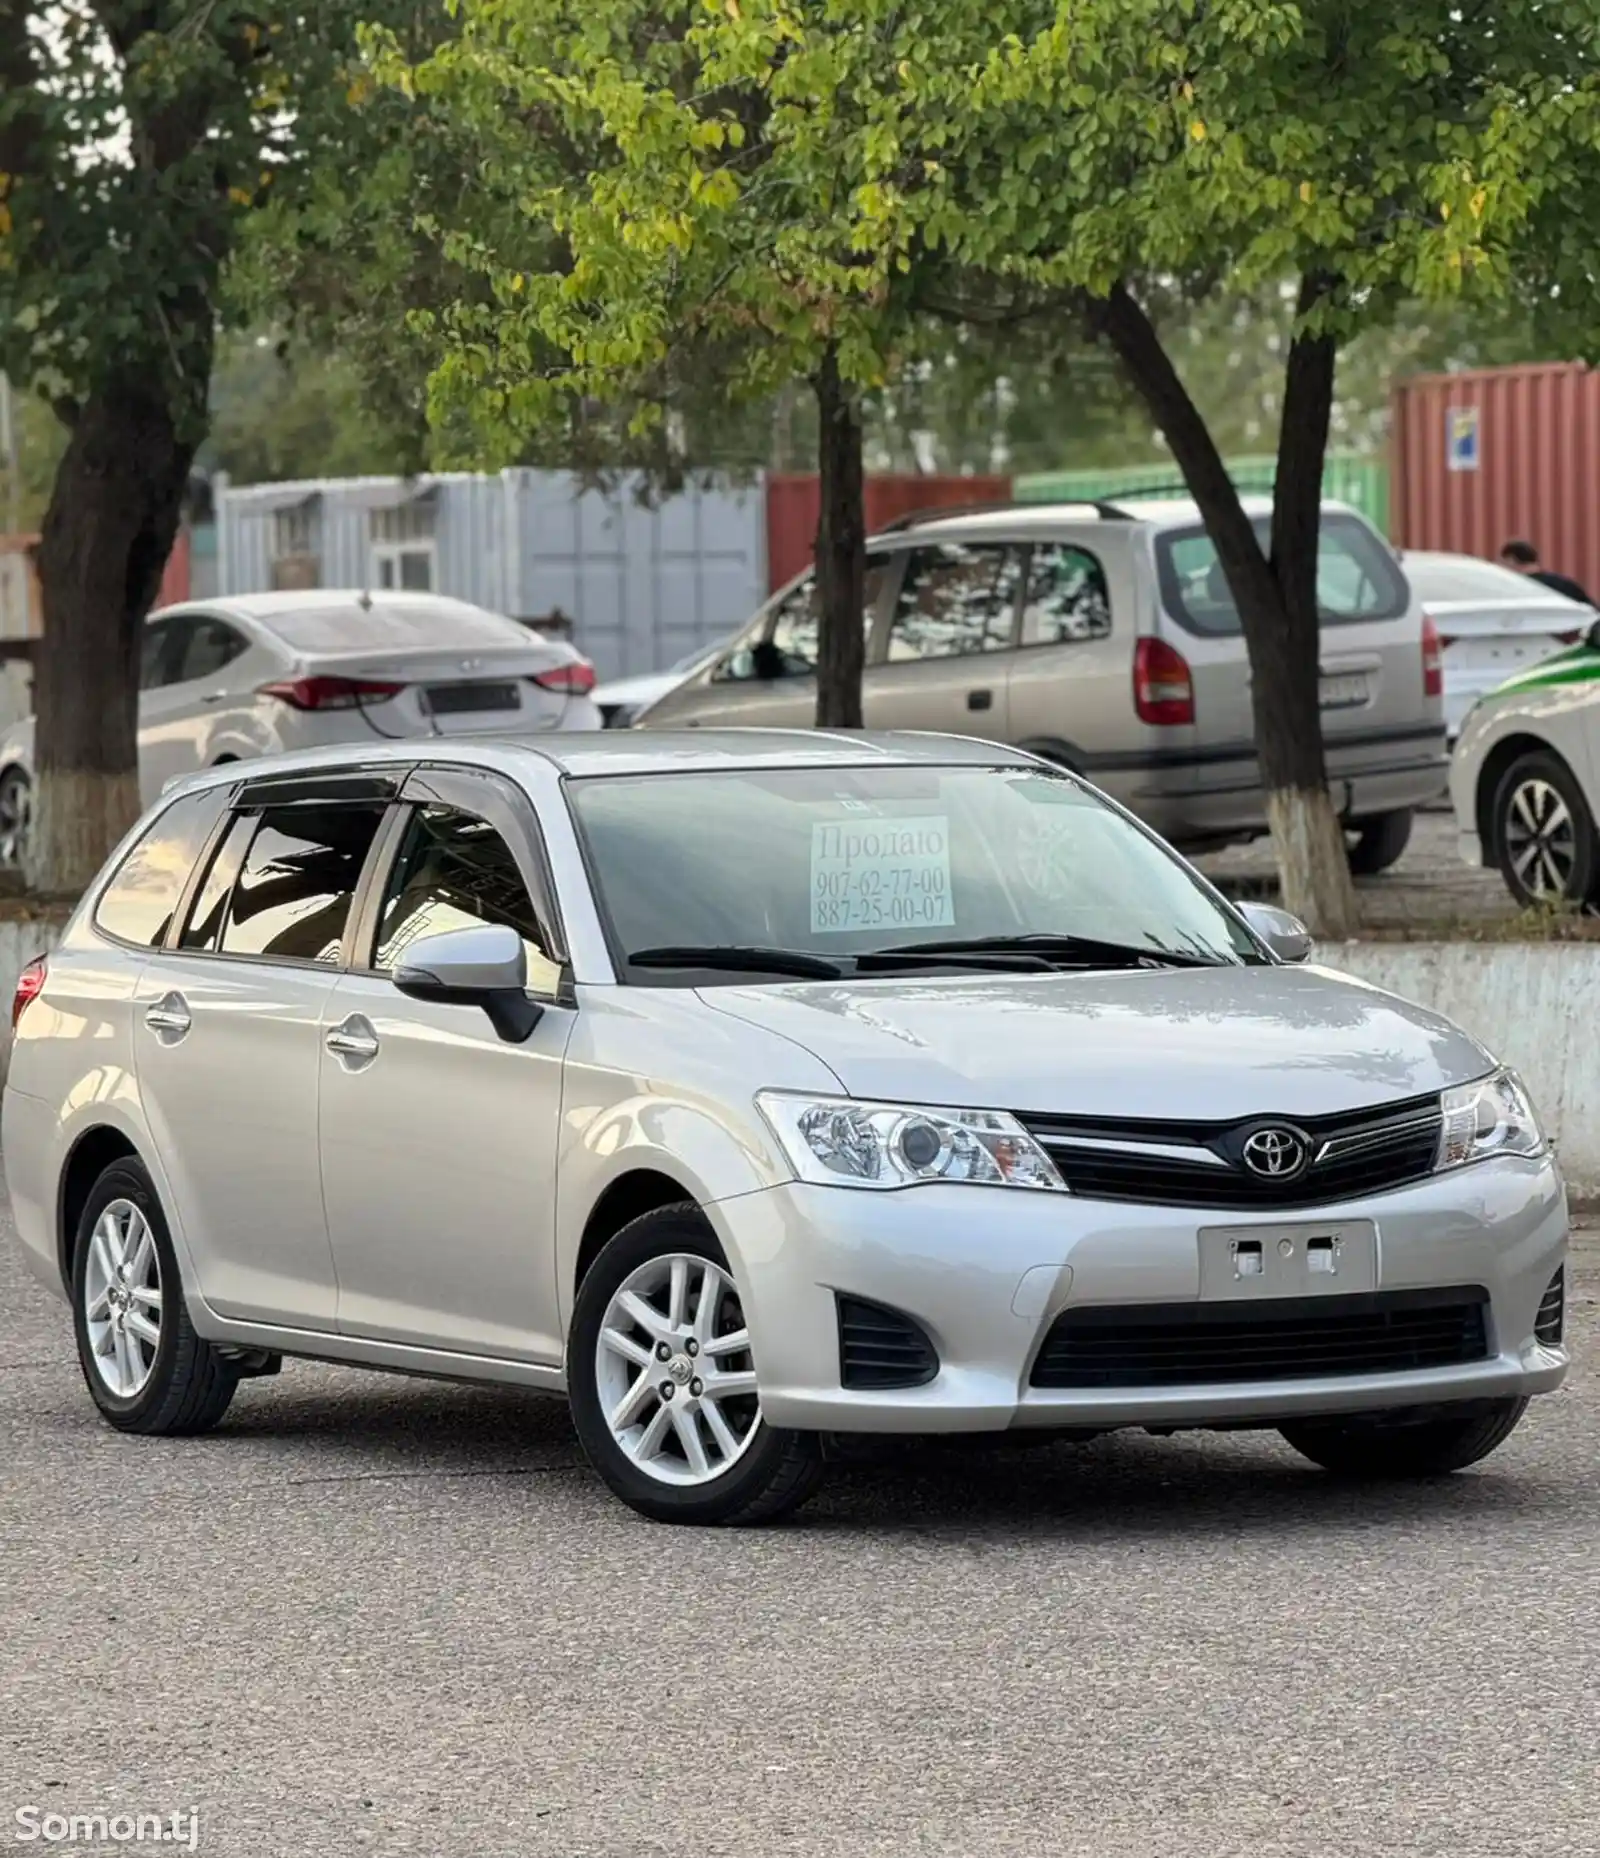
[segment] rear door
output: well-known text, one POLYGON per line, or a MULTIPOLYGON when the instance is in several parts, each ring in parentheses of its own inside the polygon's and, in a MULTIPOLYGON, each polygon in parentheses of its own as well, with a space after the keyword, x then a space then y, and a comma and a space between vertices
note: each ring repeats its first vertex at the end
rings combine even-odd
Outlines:
POLYGON ((1136 734, 1132 697, 1131 667, 1138 601, 1131 573, 1127 533, 1097 534, 1092 548, 1086 540, 1039 540, 1032 545, 1023 604, 1019 646, 1009 663, 1009 740, 1069 765, 1116 791, 1130 781, 1110 763, 1126 756, 1136 734))
POLYGON ((141 777, 147 801, 159 794, 168 781, 199 770, 210 762, 207 746, 213 733, 239 703, 236 664, 248 654, 251 642, 239 628, 218 616, 194 613, 178 615, 161 623, 165 633, 159 662, 160 682, 140 698, 140 753, 141 777))
POLYGON ((359 880, 383 819, 393 783, 325 776, 260 781, 240 791, 200 865, 175 932, 146 965, 137 984, 133 1025, 140 1095, 207 1303, 230 1319, 332 1332, 336 1322, 336 1283, 324 1212, 317 1154, 317 1101, 324 1008, 337 980, 359 880))
POLYGON ((1022 544, 949 540, 907 548, 895 598, 863 679, 863 714, 868 728, 932 730, 1006 740, 1009 725, 1007 667, 1015 641, 1027 549, 1022 544))

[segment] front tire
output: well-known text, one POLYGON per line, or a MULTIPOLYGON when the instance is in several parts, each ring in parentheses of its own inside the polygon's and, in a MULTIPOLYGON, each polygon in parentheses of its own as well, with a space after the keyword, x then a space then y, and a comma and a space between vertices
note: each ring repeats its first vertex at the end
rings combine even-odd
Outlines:
POLYGON ((239 1371, 195 1332, 188 1313, 168 1227, 150 1176, 142 1164, 131 1157, 109 1165, 90 1192, 75 1235, 72 1303, 80 1364, 91 1396, 103 1417, 117 1430, 145 1435, 186 1436, 208 1431, 224 1416, 238 1384, 239 1371))
POLYGON ((1391 868, 1405 852, 1411 836, 1414 816, 1410 810, 1400 810, 1358 823, 1348 853, 1348 860, 1352 874, 1358 876, 1372 876, 1391 868))
POLYGON ((1281 1429, 1286 1442, 1317 1465, 1342 1477, 1368 1480, 1429 1478, 1449 1474, 1476 1463, 1498 1448, 1519 1424, 1528 1406, 1527 1399, 1508 1399, 1459 1416, 1409 1424, 1370 1419, 1311 1421, 1281 1429))
POLYGON ((811 1495, 822 1475, 821 1440, 812 1434, 772 1428, 761 1414, 753 1359, 738 1291, 720 1245, 696 1206, 684 1204, 644 1214, 612 1238, 586 1273, 578 1293, 568 1345, 568 1384, 574 1420, 585 1454, 612 1491, 633 1509, 654 1520, 705 1525, 749 1525, 770 1522, 792 1512, 811 1495))
POLYGON ((1514 898, 1523 906, 1586 905, 1600 897, 1600 853, 1593 817, 1579 783, 1564 759, 1543 749, 1521 756, 1506 772, 1496 789, 1492 811, 1495 851, 1503 879, 1514 898))

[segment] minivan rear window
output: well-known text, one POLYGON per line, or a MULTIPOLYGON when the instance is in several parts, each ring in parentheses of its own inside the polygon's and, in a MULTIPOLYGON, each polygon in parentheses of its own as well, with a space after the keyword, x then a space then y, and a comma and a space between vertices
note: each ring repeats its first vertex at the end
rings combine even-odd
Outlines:
MULTIPOLYGON (((1384 543, 1363 523, 1349 514, 1329 513, 1322 517, 1318 567, 1318 607, 1324 625, 1397 619, 1408 609, 1410 594, 1402 572, 1384 543)), ((1239 616, 1210 535, 1199 525, 1160 533, 1156 545, 1159 581, 1164 609, 1186 629, 1203 636, 1236 636, 1242 631, 1239 616)), ((1253 522, 1263 549, 1270 545, 1270 519, 1262 515, 1253 522)))

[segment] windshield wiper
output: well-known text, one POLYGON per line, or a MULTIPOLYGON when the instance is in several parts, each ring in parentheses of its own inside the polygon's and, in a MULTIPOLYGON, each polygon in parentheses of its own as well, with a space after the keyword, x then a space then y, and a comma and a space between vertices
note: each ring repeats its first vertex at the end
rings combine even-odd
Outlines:
POLYGON ((1203 967, 1231 965, 1221 958, 1165 948, 1157 945, 1143 946, 1069 934, 1023 934, 909 944, 878 951, 882 955, 952 956, 1010 952, 1038 957, 1052 965, 1077 959, 1090 963, 1179 967, 1203 967))
POLYGON ((662 969, 698 969, 780 974, 809 979, 841 979, 845 971, 837 962, 802 951, 741 945, 686 945, 653 947, 629 953, 625 959, 629 966, 662 969))

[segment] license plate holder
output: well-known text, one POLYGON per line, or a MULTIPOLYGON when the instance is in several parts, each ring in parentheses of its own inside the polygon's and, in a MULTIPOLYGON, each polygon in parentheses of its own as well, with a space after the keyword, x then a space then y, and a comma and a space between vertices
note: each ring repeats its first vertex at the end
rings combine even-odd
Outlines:
POLYGON ((1364 1293, 1378 1289, 1378 1242, 1376 1225, 1370 1221, 1320 1221, 1285 1224, 1212 1227, 1198 1231, 1201 1300, 1247 1300, 1364 1293))
POLYGON ((436 716, 474 714, 521 709, 521 692, 515 680, 479 681, 423 687, 427 711, 436 716))
POLYGON ((1369 702, 1371 694, 1369 677, 1365 672, 1323 674, 1319 681, 1319 702, 1321 710, 1334 710, 1361 707, 1369 702))

